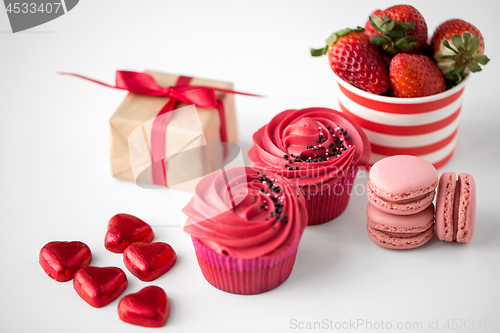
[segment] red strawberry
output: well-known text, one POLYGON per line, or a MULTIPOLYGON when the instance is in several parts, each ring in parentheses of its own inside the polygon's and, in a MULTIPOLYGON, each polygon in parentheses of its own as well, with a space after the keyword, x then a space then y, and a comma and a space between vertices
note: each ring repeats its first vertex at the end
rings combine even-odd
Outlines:
POLYGON ((390 65, 390 96, 407 98, 428 96, 443 92, 446 88, 446 84, 443 73, 437 66, 435 62, 425 55, 417 55, 400 53, 393 58, 390 65))
POLYGON ((408 5, 397 5, 386 9, 380 13, 380 11, 376 11, 371 15, 369 21, 365 24, 372 27, 367 34, 372 37, 370 39, 374 45, 379 46, 389 55, 392 56, 400 52, 405 53, 419 53, 426 45, 428 35, 426 22, 421 13, 415 7, 408 5))
POLYGON ((489 61, 488 57, 484 55, 484 39, 480 31, 473 25, 460 19, 452 19, 441 24, 435 31, 431 41, 431 45, 434 58, 441 69, 445 74, 445 78, 456 83, 460 82, 469 71, 476 72, 481 70, 479 64, 486 65, 489 61))
POLYGON ((316 56, 320 56, 328 53, 329 62, 331 67, 335 74, 345 81, 363 90, 376 94, 381 94, 387 91, 389 84, 388 73, 382 55, 377 48, 370 43, 368 36, 364 35, 362 27, 354 30, 350 29, 345 29, 331 35, 327 40, 327 46, 322 49, 311 49, 311 55, 316 56))

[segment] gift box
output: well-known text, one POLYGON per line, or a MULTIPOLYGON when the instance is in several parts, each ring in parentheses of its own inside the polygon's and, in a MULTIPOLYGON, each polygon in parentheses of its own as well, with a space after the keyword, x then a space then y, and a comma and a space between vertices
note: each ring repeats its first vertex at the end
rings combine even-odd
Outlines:
POLYGON ((397 98, 372 94, 357 88, 341 79, 335 75, 338 86, 338 99, 341 110, 358 123, 364 130, 371 144, 372 155, 370 162, 370 166, 383 158, 394 155, 414 155, 428 161, 437 168, 441 167, 451 159, 455 151, 457 144, 459 120, 464 90, 469 78, 465 78, 460 84, 439 94, 424 97, 412 98, 397 98))
MULTIPOLYGON (((111 151, 110 156, 112 173, 114 177, 125 180, 167 186, 175 185, 179 189, 192 190, 201 178, 221 165, 227 152, 223 149, 210 149, 210 142, 228 142, 236 144, 238 139, 234 102, 233 87, 231 83, 197 78, 191 78, 151 71, 146 71, 155 80, 146 84, 158 85, 167 89, 159 96, 153 96, 149 91, 147 95, 140 92, 142 88, 132 87, 131 91, 110 119, 111 139, 111 151), (209 95, 216 93, 213 107, 204 108, 198 105, 208 104, 202 102, 197 105, 197 99, 210 99, 209 95), (155 152, 160 150, 161 158, 155 158, 155 152), (160 172, 159 177, 153 174, 160 172)), ((131 83, 125 81, 126 86, 142 85, 144 76, 131 83)), ((117 77, 117 86, 121 84, 117 77)))

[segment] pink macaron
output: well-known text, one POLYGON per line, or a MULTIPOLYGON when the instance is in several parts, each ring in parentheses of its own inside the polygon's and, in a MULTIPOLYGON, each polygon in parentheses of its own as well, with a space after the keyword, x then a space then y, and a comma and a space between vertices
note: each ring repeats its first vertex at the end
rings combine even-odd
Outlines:
POLYGON ((369 201, 377 208, 387 213, 399 215, 408 215, 417 213, 422 211, 432 204, 438 182, 438 173, 432 164, 418 157, 407 155, 396 155, 381 160, 374 164, 370 171, 370 175, 367 185, 367 196, 369 201))
POLYGON ((368 235, 376 244, 382 247, 390 249, 410 249, 418 247, 428 242, 434 236, 434 205, 430 205, 425 209, 418 213, 410 215, 398 215, 390 214, 380 210, 369 203, 366 210, 367 226, 368 235))
POLYGON ((436 233, 439 239, 448 242, 456 241, 460 243, 467 243, 473 238, 476 221, 476 188, 474 179, 471 175, 464 173, 458 174, 458 181, 455 173, 451 172, 446 172, 441 175, 436 202, 436 233))

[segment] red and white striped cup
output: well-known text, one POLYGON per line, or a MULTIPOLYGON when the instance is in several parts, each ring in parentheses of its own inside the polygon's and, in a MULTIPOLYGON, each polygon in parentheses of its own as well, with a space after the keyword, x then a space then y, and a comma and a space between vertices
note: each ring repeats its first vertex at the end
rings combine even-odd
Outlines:
POLYGON ((457 144, 459 121, 463 93, 468 79, 464 79, 461 83, 451 89, 436 95, 416 98, 398 98, 375 95, 359 89, 337 77, 338 86, 338 99, 341 110, 358 123, 365 131, 371 144, 372 154, 370 165, 387 156, 406 154, 417 156, 426 160, 438 168, 448 162, 453 155, 457 144))

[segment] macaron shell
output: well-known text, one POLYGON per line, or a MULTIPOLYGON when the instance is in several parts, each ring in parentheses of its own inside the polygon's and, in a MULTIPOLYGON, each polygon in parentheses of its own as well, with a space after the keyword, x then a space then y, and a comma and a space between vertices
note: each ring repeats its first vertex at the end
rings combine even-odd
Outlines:
POLYGON ((462 172, 458 177, 458 185, 460 186, 459 195, 458 212, 454 212, 457 216, 457 220, 456 241, 460 243, 468 243, 473 237, 475 229, 476 217, 476 188, 474 178, 470 175, 462 172))
POLYGON ((374 164, 370 171, 370 180, 373 186, 373 189, 377 195, 387 200, 394 201, 406 200, 423 196, 428 193, 434 191, 438 184, 438 173, 432 164, 418 157, 407 155, 396 155, 381 160, 374 164))
POLYGON ((387 234, 392 234, 403 237, 410 235, 414 236, 429 229, 434 223, 434 204, 430 205, 424 210, 422 212, 410 215, 396 215, 387 213, 380 210, 371 204, 369 203, 366 210, 366 217, 369 225, 374 229, 385 232, 387 234))
POLYGON ((367 196, 370 203, 376 207, 384 212, 397 215, 409 215, 418 213, 424 210, 431 205, 434 198, 435 192, 434 190, 426 194, 422 197, 420 197, 414 201, 405 201, 402 203, 394 202, 385 200, 377 195, 373 189, 371 182, 369 178, 367 185, 367 196))
POLYGON ((454 212, 454 202, 456 186, 456 174, 452 172, 445 172, 440 177, 436 202, 436 235, 441 240, 449 242, 453 241, 454 229, 453 210, 454 212))
POLYGON ((446 172, 441 175, 439 183, 438 192, 436 203, 436 233, 439 239, 448 242, 456 241, 460 243, 466 243, 470 242, 474 235, 476 220, 476 187, 474 179, 471 175, 464 173, 459 174, 457 181, 456 174, 452 172, 446 172))
POLYGON ((429 229, 412 237, 400 237, 388 234, 376 229, 372 228, 368 222, 367 224, 367 229, 369 237, 378 245, 385 248, 399 250, 410 249, 418 247, 426 243, 433 237, 434 233, 434 227, 431 226, 429 229))

